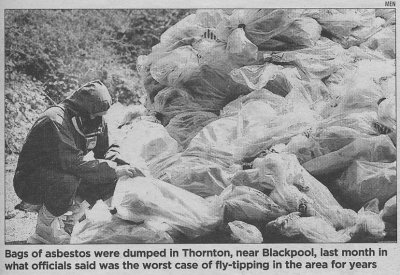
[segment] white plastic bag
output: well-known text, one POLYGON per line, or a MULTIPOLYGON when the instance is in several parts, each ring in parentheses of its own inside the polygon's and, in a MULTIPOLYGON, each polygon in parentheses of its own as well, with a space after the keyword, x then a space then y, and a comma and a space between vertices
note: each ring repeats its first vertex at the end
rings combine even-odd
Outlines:
POLYGON ((298 50, 267 53, 264 54, 265 61, 270 62, 277 62, 294 64, 309 74, 311 78, 322 79, 330 75, 346 64, 353 60, 340 44, 334 42, 326 38, 322 38, 316 42, 315 46, 298 50))
POLYGON ((324 243, 342 243, 350 241, 351 237, 346 232, 336 231, 335 228, 323 219, 318 217, 300 217, 300 213, 294 212, 288 215, 280 217, 277 219, 268 223, 266 227, 267 235, 273 235, 273 238, 280 238, 278 237, 288 238, 292 241, 299 242, 324 243))
POLYGON ((396 161, 391 163, 360 161, 355 161, 342 175, 338 181, 337 186, 343 196, 352 208, 357 209, 359 208, 372 199, 377 198, 381 203, 381 205, 391 197, 396 194, 397 187, 396 172, 396 161))
POLYGON ((221 193, 220 197, 223 201, 225 209, 225 220, 230 221, 238 220, 253 224, 268 222, 275 219, 280 216, 288 214, 286 211, 275 203, 268 196, 253 188, 245 186, 238 186, 230 185, 221 193))
POLYGON ((150 72, 153 78, 158 82, 164 85, 171 86, 180 86, 184 82, 188 80, 191 76, 199 70, 199 65, 196 51, 190 46, 184 46, 176 49, 170 52, 165 54, 163 57, 155 59, 152 63, 150 68, 150 72))
POLYGON ((117 143, 120 147, 120 153, 122 158, 133 165, 142 165, 142 168, 147 170, 146 162, 148 162, 161 157, 178 152, 178 143, 170 136, 165 128, 160 124, 143 120, 137 120, 130 124, 122 127, 119 132, 120 136, 117 143))
POLYGON ((393 197, 386 201, 382 210, 380 213, 380 217, 381 217, 383 221, 393 223, 391 224, 396 224, 397 218, 397 196, 393 196, 393 197))
POLYGON ((378 111, 378 122, 394 132, 396 132, 397 127, 396 118, 396 106, 395 102, 396 102, 394 95, 384 100, 379 104, 378 111))
POLYGON ((357 38, 354 33, 357 30, 361 28, 366 28, 370 27, 373 23, 375 19, 375 10, 371 9, 312 9, 304 12, 303 15, 311 17, 315 19, 322 27, 322 29, 329 33, 331 35, 345 47, 347 48, 355 43, 353 42, 358 42, 357 38))
POLYGON ((330 153, 313 159, 303 164, 303 167, 311 174, 315 176, 320 175, 324 175, 341 171, 348 167, 354 160, 363 160, 373 162, 392 162, 396 160, 396 148, 388 136, 382 135, 376 137, 364 138, 360 138, 345 146, 339 150, 330 153))
POLYGON ((98 201, 91 210, 87 211, 86 215, 86 219, 75 225, 72 234, 70 244, 119 244, 142 243, 173 243, 172 238, 165 231, 161 230, 161 225, 157 228, 148 224, 136 224, 121 219, 111 215, 106 204, 102 201, 98 201))
POLYGON ((189 238, 194 238, 211 232, 217 228, 222 221, 222 206, 220 201, 209 202, 198 196, 168 183, 152 178, 136 177, 120 179, 117 183, 112 201, 112 205, 117 211, 117 216, 123 219, 136 222, 149 221, 155 220, 164 222, 174 229, 180 232, 185 236, 189 238))
POLYGON ((243 28, 246 34, 246 37, 261 50, 269 50, 281 45, 282 42, 273 40, 274 38, 287 30, 291 25, 291 24, 297 17, 296 11, 281 9, 237 9, 232 12, 232 14, 220 23, 217 28, 217 36, 221 39, 226 41, 227 37, 235 30, 238 28, 243 28))
POLYGON ((178 143, 181 147, 185 149, 189 144, 192 138, 205 126, 218 118, 214 113, 201 111, 188 111, 175 116, 171 119, 166 127, 166 129, 173 139, 174 138, 178 143))
POLYGON ((238 28, 231 33, 228 38, 227 43, 227 50, 229 54, 230 58, 232 58, 234 63, 238 65, 246 65, 255 62, 257 59, 258 47, 246 38, 244 30, 242 28, 238 28))
POLYGON ((231 231, 231 238, 235 241, 239 243, 261 243, 263 242, 263 238, 261 232, 255 226, 248 224, 245 223, 241 221, 235 221, 227 223, 230 231, 231 231))
POLYGON ((344 209, 336 200, 326 186, 325 186, 309 174, 299 163, 295 155, 291 155, 283 153, 279 154, 273 153, 261 158, 257 158, 253 163, 253 167, 260 169, 261 174, 274 179, 275 189, 271 192, 270 196, 276 203, 290 212, 301 211, 300 209, 305 207, 304 212, 310 215, 315 215, 320 217, 331 223, 335 229, 342 229, 354 225, 355 212, 349 209, 344 209))

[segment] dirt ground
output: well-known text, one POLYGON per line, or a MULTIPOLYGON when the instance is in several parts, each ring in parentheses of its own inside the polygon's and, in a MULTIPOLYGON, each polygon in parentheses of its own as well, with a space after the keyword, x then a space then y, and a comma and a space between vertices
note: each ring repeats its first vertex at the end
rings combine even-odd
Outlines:
POLYGON ((20 201, 14 191, 13 186, 13 178, 17 162, 18 155, 6 155, 5 172, 5 240, 6 244, 24 244, 29 236, 34 233, 36 222, 36 213, 25 213, 21 211, 14 210, 15 205, 17 205, 20 201))

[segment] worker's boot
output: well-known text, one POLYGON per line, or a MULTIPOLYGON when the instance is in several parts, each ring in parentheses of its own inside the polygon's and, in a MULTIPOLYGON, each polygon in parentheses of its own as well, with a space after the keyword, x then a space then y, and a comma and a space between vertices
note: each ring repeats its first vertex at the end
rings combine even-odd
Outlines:
POLYGON ((89 209, 90 205, 86 200, 82 201, 83 200, 76 199, 74 203, 64 215, 65 216, 64 223, 64 229, 68 234, 72 234, 73 229, 75 225, 76 224, 85 218, 85 214, 88 209, 89 209))
POLYGON ((44 205, 39 209, 37 221, 36 230, 33 236, 30 237, 27 241, 28 243, 32 243, 36 244, 40 243, 49 244, 68 244, 70 240, 70 235, 65 231, 64 227, 64 223, 63 219, 65 219, 65 215, 59 216, 55 216, 48 211, 44 205))

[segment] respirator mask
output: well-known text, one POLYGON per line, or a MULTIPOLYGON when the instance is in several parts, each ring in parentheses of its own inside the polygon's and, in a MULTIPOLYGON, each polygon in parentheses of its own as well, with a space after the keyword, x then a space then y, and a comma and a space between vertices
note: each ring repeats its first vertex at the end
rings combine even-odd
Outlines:
POLYGON ((86 142, 86 146, 88 150, 92 150, 96 145, 97 141, 97 136, 101 134, 103 131, 103 121, 101 116, 96 116, 96 117, 92 119, 88 116, 74 116, 76 117, 72 117, 72 122, 74 127, 79 134, 85 138, 86 142))

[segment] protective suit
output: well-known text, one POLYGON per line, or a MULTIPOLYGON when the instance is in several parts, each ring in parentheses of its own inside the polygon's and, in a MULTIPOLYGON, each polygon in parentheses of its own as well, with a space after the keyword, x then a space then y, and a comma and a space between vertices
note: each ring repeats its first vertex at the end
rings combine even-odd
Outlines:
POLYGON ((17 194, 23 201, 33 204, 43 204, 54 216, 59 216, 66 212, 72 204, 76 194, 91 203, 112 194, 117 178, 116 169, 117 163, 111 160, 118 158, 118 148, 109 148, 108 131, 106 123, 101 116, 92 116, 107 111, 112 103, 110 95, 106 87, 99 81, 94 81, 86 84, 76 91, 60 104, 46 110, 35 123, 30 131, 20 154, 14 180, 14 188, 17 194), (85 155, 92 150, 95 159, 85 160, 85 155))

